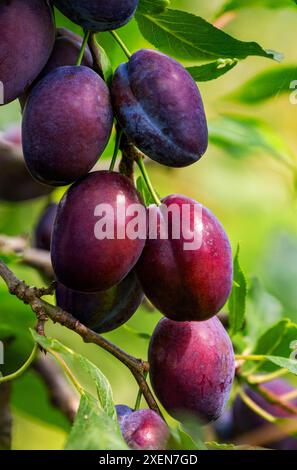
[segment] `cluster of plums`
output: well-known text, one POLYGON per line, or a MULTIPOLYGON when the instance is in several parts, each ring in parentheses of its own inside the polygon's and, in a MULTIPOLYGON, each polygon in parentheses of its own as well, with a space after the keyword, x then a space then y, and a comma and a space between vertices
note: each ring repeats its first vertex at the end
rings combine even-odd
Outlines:
MULTIPOLYGON (((113 222, 125 235, 114 239, 98 239, 94 237, 95 209, 99 204, 107 204, 115 208, 120 197, 128 206, 134 204, 143 205, 142 199, 130 179, 120 173, 109 171, 90 172, 108 144, 115 119, 129 141, 156 162, 173 167, 184 167, 198 161, 206 150, 208 141, 207 123, 201 97, 196 84, 183 66, 168 56, 153 50, 140 50, 115 71, 110 89, 93 66, 93 55, 87 46, 82 65, 75 65, 83 39, 66 30, 55 31, 51 2, 68 17, 85 29, 104 32, 121 26, 132 17, 138 0, 57 0, 50 2, 43 0, 12 0, 0 3, 0 78, 4 85, 4 102, 8 103, 16 98, 20 99, 23 108, 22 135, 23 152, 28 169, 36 181, 51 187, 71 184, 58 206, 50 206, 38 227, 35 244, 42 249, 50 249, 53 267, 58 282, 57 304, 99 333, 110 331, 124 323, 134 314, 145 295, 166 316, 159 323, 152 337, 149 350, 150 376, 154 391, 167 412, 180 420, 188 413, 205 423, 218 419, 224 410, 233 383, 235 364, 231 341, 216 315, 225 304, 231 291, 233 275, 231 246, 223 227, 213 214, 199 203, 182 195, 171 195, 161 201, 166 206, 199 208, 202 215, 199 225, 191 221, 202 242, 200 248, 184 251, 185 235, 181 231, 178 239, 170 235, 166 240, 160 237, 160 224, 157 239, 130 239, 125 231, 131 219, 129 215, 113 222), (54 221, 53 233, 48 236, 48 228, 54 221)), ((164 423, 152 412, 143 410, 124 414, 120 420, 123 434, 131 447, 165 448, 168 431, 164 423), (146 444, 137 429, 148 429, 147 433, 156 437, 146 444)), ((157 219, 161 220, 160 208, 156 205, 157 219)))

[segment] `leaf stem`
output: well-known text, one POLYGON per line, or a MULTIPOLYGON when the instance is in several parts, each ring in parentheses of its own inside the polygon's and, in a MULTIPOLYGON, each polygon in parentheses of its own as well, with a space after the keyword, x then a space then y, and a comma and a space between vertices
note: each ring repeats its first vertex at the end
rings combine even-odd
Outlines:
POLYGON ((142 158, 139 158, 137 161, 138 166, 144 179, 149 190, 157 206, 161 206, 161 202, 151 182, 147 172, 142 158))
POLYGON ((53 355, 64 371, 65 373, 73 384, 76 389, 80 395, 83 395, 84 394, 84 390, 66 363, 61 357, 60 355, 51 349, 49 349, 49 352, 53 355))
POLYGON ((269 382, 277 378, 288 374, 288 370, 286 369, 280 369, 272 373, 267 374, 255 375, 249 375, 248 374, 247 379, 250 384, 260 384, 269 382))
POLYGON ((264 355, 235 355, 235 359, 238 361, 242 360, 251 361, 265 361, 266 359, 264 355))
POLYGON ((35 343, 32 351, 28 359, 27 360, 18 370, 11 374, 3 377, 0 377, 0 384, 2 383, 11 381, 16 379, 20 377, 30 366, 35 359, 37 355, 38 351, 38 345, 39 344, 35 343))
POLYGON ((240 396, 244 403, 258 415, 267 421, 271 423, 275 423, 277 420, 274 416, 267 412, 253 401, 244 391, 242 388, 239 388, 238 392, 240 396))
POLYGON ((122 129, 118 129, 116 135, 116 139, 114 151, 112 159, 109 170, 111 173, 114 169, 120 146, 122 136, 123 132, 122 129))
POLYGON ((77 66, 80 66, 82 62, 84 55, 85 51, 90 35, 90 31, 86 30, 84 34, 84 38, 81 47, 76 63, 77 66))
MULTIPOLYGON (((135 411, 139 410, 141 402, 142 396, 143 394, 141 389, 139 388, 138 394, 136 400, 136 402, 134 408, 135 411)), ((146 380, 148 373, 148 371, 145 371, 144 374, 144 379, 146 380)))
POLYGON ((110 33, 121 48, 127 57, 129 59, 130 59, 132 55, 131 53, 123 41, 118 34, 114 31, 110 31, 110 33))

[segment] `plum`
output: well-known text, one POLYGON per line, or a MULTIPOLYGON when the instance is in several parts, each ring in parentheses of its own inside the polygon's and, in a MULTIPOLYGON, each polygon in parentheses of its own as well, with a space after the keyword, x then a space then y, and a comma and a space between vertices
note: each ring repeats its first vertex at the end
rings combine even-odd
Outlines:
POLYGON ((169 430, 166 424, 154 410, 145 409, 126 414, 121 419, 120 424, 121 430, 124 438, 129 447, 134 450, 166 450, 167 445, 169 438, 169 430))
MULTIPOLYGON (((260 428, 268 424, 265 420, 248 407, 242 400, 240 396, 238 395, 235 400, 232 411, 233 423, 233 433, 236 435, 247 433, 260 428)), ((265 398, 255 391, 250 388, 246 387, 245 391, 250 398, 259 406, 269 413, 278 418, 287 418, 291 416, 290 413, 279 406, 268 402, 265 398)), ((275 379, 271 381, 260 385, 265 390, 271 393, 277 397, 292 392, 295 388, 283 379, 275 379)), ((288 437, 276 442, 272 442, 268 443, 271 448, 282 450, 297 450, 297 440, 292 437, 288 437)), ((297 398, 290 403, 297 407, 297 398)))
POLYGON ((74 22, 81 26, 85 29, 95 31, 107 31, 119 28, 127 23, 132 17, 138 4, 138 0, 66 0, 53 0, 53 4, 66 16, 74 22))
POLYGON ((91 173, 76 183, 67 191, 59 205, 53 233, 51 251, 54 270, 59 281, 67 287, 74 290, 90 292, 95 292, 109 289, 122 281, 133 268, 140 256, 146 239, 137 236, 134 240, 127 235, 127 226, 135 217, 127 213, 122 217, 117 217, 117 209, 119 205, 124 208, 132 204, 136 204, 145 210, 140 196, 128 178, 117 173, 105 171, 99 171, 91 173), (98 207, 103 209, 107 205, 114 213, 108 213, 108 222, 111 226, 114 233, 102 239, 96 235, 96 226, 98 219, 102 221, 96 211, 98 207))
POLYGON ((58 283, 56 293, 57 305, 69 312, 82 323, 98 333, 105 333, 115 329, 127 322, 136 311, 140 305, 143 299, 143 293, 138 280, 133 270, 126 278, 117 285, 106 291, 102 291, 95 293, 89 293, 73 291, 58 283))
POLYGON ((117 414, 118 421, 120 425, 125 417, 130 414, 133 413, 133 409, 132 409, 126 405, 116 405, 115 407, 117 414))
POLYGON ((128 138, 143 152, 152 159, 162 164, 172 167, 185 167, 195 162, 205 153, 208 143, 208 133, 205 113, 200 93, 195 82, 183 66, 173 59, 157 51, 143 49, 132 55, 128 63, 119 66, 114 75, 112 87, 112 98, 115 112, 121 126, 128 138))
POLYGON ((157 237, 148 237, 143 253, 137 265, 137 271, 144 293, 156 308, 169 318, 176 321, 207 320, 216 314, 225 305, 232 288, 233 271, 232 252, 228 238, 221 224, 209 210, 197 202, 182 195, 170 195, 162 201, 163 207, 152 206, 151 210, 156 212, 158 223, 157 237), (171 207, 172 212, 168 212, 168 239, 162 238, 164 216, 162 210, 171 207), (187 242, 197 240, 197 246, 185 248, 187 242), (178 211, 179 216, 173 216, 173 209, 178 211), (178 237, 173 235, 178 229, 178 237), (188 222, 186 216, 188 208, 188 222), (176 225, 178 220, 180 226, 176 225))
POLYGON ((58 205, 54 203, 50 203, 45 209, 41 215, 37 224, 35 228, 34 237, 34 241, 33 243, 36 248, 47 251, 50 251, 52 233, 58 205))
POLYGON ((43 183, 55 186, 66 185, 87 174, 92 168, 102 153, 109 139, 113 123, 113 116, 108 88, 104 81, 93 71, 89 68, 84 66, 66 66, 57 68, 45 76, 33 89, 26 104, 23 116, 23 147, 25 159, 29 170, 34 178, 43 183))
POLYGON ((25 90, 35 79, 41 71, 47 62, 53 49, 55 38, 55 28, 52 10, 47 0, 11 0, 0 2, 0 79, 3 85, 4 96, 3 104, 7 104, 20 96, 25 90))
POLYGON ((52 189, 36 182, 28 172, 23 155, 21 141, 21 127, 17 124, 11 126, 2 132, 0 132, 0 200, 11 202, 18 202, 38 198, 50 193, 52 189))
POLYGON ((207 423, 216 420, 222 415, 231 391, 235 370, 235 362, 232 344, 228 335, 219 320, 215 317, 204 322, 177 322, 164 318, 158 324, 152 336, 149 348, 150 375, 152 386, 159 400, 169 414, 178 419, 182 420, 191 416, 203 423, 207 423))

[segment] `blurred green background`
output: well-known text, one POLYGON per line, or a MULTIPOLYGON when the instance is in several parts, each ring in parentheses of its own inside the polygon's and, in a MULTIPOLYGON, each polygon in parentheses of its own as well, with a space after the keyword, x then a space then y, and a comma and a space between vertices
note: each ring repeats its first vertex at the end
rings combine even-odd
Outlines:
MULTIPOLYGON (((264 316, 269 324, 283 314, 297 320, 297 239, 296 196, 291 172, 267 151, 258 151, 251 145, 244 156, 235 155, 211 143, 206 154, 198 164, 182 170, 170 170, 159 165, 150 165, 149 172, 155 187, 162 196, 172 193, 182 193, 201 202, 210 208, 222 222, 230 237, 234 250, 239 242, 241 246, 241 263, 248 277, 259 279, 263 295, 256 307, 252 302, 249 308, 251 317, 264 316)), ((259 72, 280 65, 260 58, 252 57, 243 61, 233 70, 220 79, 200 84, 209 122, 213 122, 223 113, 234 113, 264 119, 285 141, 297 156, 296 128, 297 124, 297 107, 290 103, 288 94, 280 94, 265 102, 253 106, 241 105, 227 98, 228 94, 259 72)), ((62 449, 68 425, 64 418, 48 404, 46 391, 31 371, 15 383, 13 395, 14 430, 13 447, 17 449, 62 449)), ((283 9, 247 8, 239 11, 233 19, 224 29, 238 39, 258 41, 263 47, 279 50, 285 54, 284 64, 296 64, 296 34, 297 9, 283 9)), ((62 328, 48 323, 46 330, 48 335, 55 337, 76 351, 86 356, 101 368, 111 382, 116 403, 134 404, 137 392, 135 381, 124 366, 93 345, 85 345, 78 337, 62 328)), ((32 324, 33 317, 30 310, 8 294, 0 282, 0 333, 16 329, 20 333, 13 345, 7 350, 5 373, 12 371, 23 363, 33 346, 26 328, 32 324)), ((39 214, 45 204, 44 200, 18 204, 0 203, 0 233, 10 235, 31 234, 39 214)), ((123 328, 106 336, 134 356, 147 358, 147 341, 137 337, 123 328)), ((172 0, 172 8, 182 9, 199 15, 210 21, 214 19, 215 13, 223 2, 219 0, 172 0)), ((134 329, 150 333, 161 315, 141 307, 129 323, 134 329)), ((136 22, 132 22, 118 32, 132 51, 147 45, 139 33, 136 22)), ((0 109, 0 130, 20 120, 20 107, 16 102, 0 109)), ((107 33, 98 36, 115 66, 125 59, 121 51, 107 33)), ((42 285, 42 281, 32 269, 14 265, 15 272, 30 284, 42 285)), ((61 16, 57 15, 57 24, 79 32, 78 28, 61 16)), ((110 146, 104 156, 109 157, 112 151, 110 146)))

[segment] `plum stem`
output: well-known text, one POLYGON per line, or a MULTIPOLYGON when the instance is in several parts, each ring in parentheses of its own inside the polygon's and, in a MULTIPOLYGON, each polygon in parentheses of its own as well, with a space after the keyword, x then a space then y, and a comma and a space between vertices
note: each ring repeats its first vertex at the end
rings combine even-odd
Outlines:
MULTIPOLYGON (((139 410, 141 404, 142 394, 143 396, 142 391, 139 387, 139 389, 136 400, 134 408, 135 411, 139 410)), ((148 371, 145 371, 144 374, 145 381, 146 380, 148 373, 148 371)))
POLYGON ((145 167, 143 160, 143 158, 139 158, 138 160, 137 158, 137 163, 142 175, 151 194, 156 205, 159 206, 161 205, 161 202, 151 182, 148 174, 145 167))
POLYGON ((244 391, 242 388, 239 388, 238 392, 243 402, 258 415, 267 421, 271 423, 275 423, 276 422, 276 418, 274 416, 267 412, 253 401, 244 391))
POLYGON ((275 379, 288 374, 288 370, 286 369, 280 369, 272 373, 263 374, 259 375, 248 375, 247 378, 249 383, 252 384, 260 384, 269 382, 275 379))
POLYGON ((41 316, 50 318, 54 323, 58 323, 75 332, 87 343, 92 343, 97 345, 108 352, 129 368, 136 380, 140 389, 147 402, 148 406, 162 416, 161 412, 155 399, 145 379, 145 372, 149 370, 149 363, 130 355, 112 343, 102 336, 96 333, 81 323, 69 313, 56 306, 53 305, 40 298, 39 294, 44 291, 33 287, 29 287, 24 281, 19 280, 16 276, 2 260, 0 260, 0 276, 6 284, 9 290, 10 294, 14 295, 20 300, 29 305, 39 319, 41 316))
POLYGON ((121 48, 127 57, 129 59, 130 59, 132 55, 128 48, 127 47, 124 42, 118 34, 114 31, 110 31, 110 33, 121 48))
POLYGON ((89 39, 90 33, 91 32, 87 30, 84 34, 84 38, 81 47, 76 63, 77 66, 80 66, 82 62, 84 55, 87 44, 89 39))
POLYGON ((123 132, 121 129, 118 129, 116 133, 116 139, 115 144, 114 151, 112 159, 110 166, 109 171, 113 171, 114 169, 117 158, 123 132))
POLYGON ((32 351, 29 357, 25 363, 16 371, 13 373, 3 377, 0 377, 0 384, 11 381, 20 377, 31 365, 35 359, 37 355, 39 349, 37 343, 35 343, 32 351))

